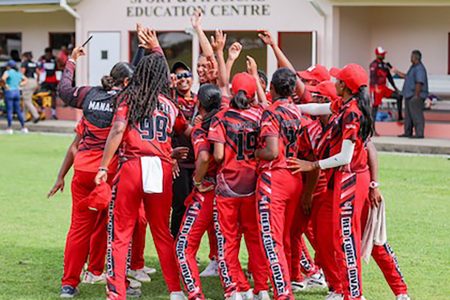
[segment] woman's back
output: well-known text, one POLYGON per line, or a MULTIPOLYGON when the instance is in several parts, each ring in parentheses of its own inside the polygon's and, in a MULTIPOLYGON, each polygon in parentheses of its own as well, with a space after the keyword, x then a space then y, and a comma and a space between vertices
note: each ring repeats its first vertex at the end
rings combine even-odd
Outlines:
POLYGON ((22 80, 22 74, 15 69, 10 69, 6 71, 8 75, 7 79, 6 80, 6 84, 8 85, 8 89, 11 90, 19 90, 20 84, 22 80))

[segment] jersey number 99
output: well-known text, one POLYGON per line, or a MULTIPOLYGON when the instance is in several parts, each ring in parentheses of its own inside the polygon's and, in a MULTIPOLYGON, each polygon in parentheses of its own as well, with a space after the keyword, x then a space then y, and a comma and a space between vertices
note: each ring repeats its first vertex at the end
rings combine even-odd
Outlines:
POLYGON ((158 142, 166 142, 168 136, 167 132, 168 122, 168 118, 165 116, 161 116, 157 115, 159 116, 146 118, 141 121, 139 125, 139 130, 141 134, 141 138, 144 140, 151 141, 156 138, 158 142))

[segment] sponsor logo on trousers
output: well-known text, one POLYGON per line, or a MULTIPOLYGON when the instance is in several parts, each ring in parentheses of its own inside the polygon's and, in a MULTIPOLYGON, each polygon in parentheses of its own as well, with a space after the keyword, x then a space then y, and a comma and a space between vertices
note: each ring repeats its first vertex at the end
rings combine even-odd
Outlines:
POLYGON ((348 274, 349 282, 350 293, 352 297, 356 297, 360 296, 359 280, 358 276, 358 272, 357 268, 353 268, 348 270, 348 274))
POLYGON ((304 270, 308 272, 311 271, 312 267, 312 264, 311 266, 310 262, 303 251, 302 251, 301 255, 300 264, 304 269, 304 270))
POLYGON ((221 231, 220 225, 218 219, 218 212, 216 207, 214 207, 213 213, 214 227, 218 244, 218 263, 219 271, 223 284, 227 287, 228 287, 234 284, 229 274, 226 262, 225 261, 225 239, 221 231))

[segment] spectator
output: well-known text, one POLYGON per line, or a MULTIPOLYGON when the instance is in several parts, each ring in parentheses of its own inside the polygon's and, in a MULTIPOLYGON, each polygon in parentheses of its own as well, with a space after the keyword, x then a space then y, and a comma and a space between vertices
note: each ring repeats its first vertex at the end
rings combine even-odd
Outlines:
POLYGON ((53 54, 53 49, 49 47, 45 49, 45 53, 40 59, 40 63, 41 67, 45 73, 45 78, 41 85, 42 89, 50 92, 52 99, 52 118, 57 120, 56 111, 56 90, 58 83, 56 72, 57 64, 55 56, 53 54))
POLYGON ((21 61, 20 55, 18 50, 13 49, 13 50, 10 51, 10 55, 11 59, 15 61, 16 63, 20 63, 21 61))
POLYGON ((58 55, 57 60, 57 69, 60 70, 64 70, 66 63, 69 57, 69 51, 67 47, 66 46, 62 46, 58 55))
POLYGON ((12 125, 13 113, 15 112, 17 115, 22 128, 21 131, 26 134, 29 131, 25 127, 23 116, 20 107, 20 86, 26 84, 27 78, 21 73, 16 70, 16 63, 13 59, 7 62, 6 70, 2 76, 2 80, 6 83, 5 88, 5 100, 7 111, 7 115, 8 127, 5 132, 8 134, 13 134, 12 125))
POLYGON ((402 78, 405 78, 403 89, 403 95, 405 99, 405 114, 404 133, 398 137, 420 138, 418 139, 424 138, 424 129, 425 125, 424 110, 424 102, 428 95, 428 83, 427 72, 422 62, 422 54, 418 49, 411 52, 411 61, 412 65, 406 74, 395 69, 395 73, 402 78), (415 131, 415 135, 413 135, 413 128, 415 131))
POLYGON ((375 50, 376 58, 370 65, 370 93, 373 98, 372 109, 372 114, 373 120, 376 120, 376 116, 379 107, 382 103, 382 98, 393 98, 397 100, 398 120, 403 120, 402 111, 402 96, 396 86, 391 74, 392 65, 388 62, 384 61, 387 51, 381 47, 377 47, 375 50), (387 80, 394 89, 394 90, 387 87, 387 80))
POLYGON ((22 54, 23 59, 20 71, 28 80, 22 91, 23 95, 24 107, 24 115, 28 111, 31 115, 34 123, 38 122, 40 118, 39 114, 36 108, 32 102, 32 97, 35 91, 38 87, 37 79, 39 74, 38 73, 37 64, 33 61, 33 57, 32 52, 26 52, 22 54))

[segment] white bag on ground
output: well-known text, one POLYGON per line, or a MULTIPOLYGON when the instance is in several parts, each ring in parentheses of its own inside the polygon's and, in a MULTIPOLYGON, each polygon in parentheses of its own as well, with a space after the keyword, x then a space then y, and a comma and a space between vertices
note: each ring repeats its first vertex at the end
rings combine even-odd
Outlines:
POLYGON ((150 157, 141 157, 142 180, 144 193, 163 193, 163 174, 162 163, 160 158, 156 156, 150 157))
POLYGON ((371 207, 369 211, 366 227, 365 227, 362 240, 361 253, 362 251, 362 259, 367 263, 369 262, 371 255, 372 250, 374 245, 383 246, 387 241, 386 215, 385 212, 385 202, 383 198, 378 207, 371 207))

